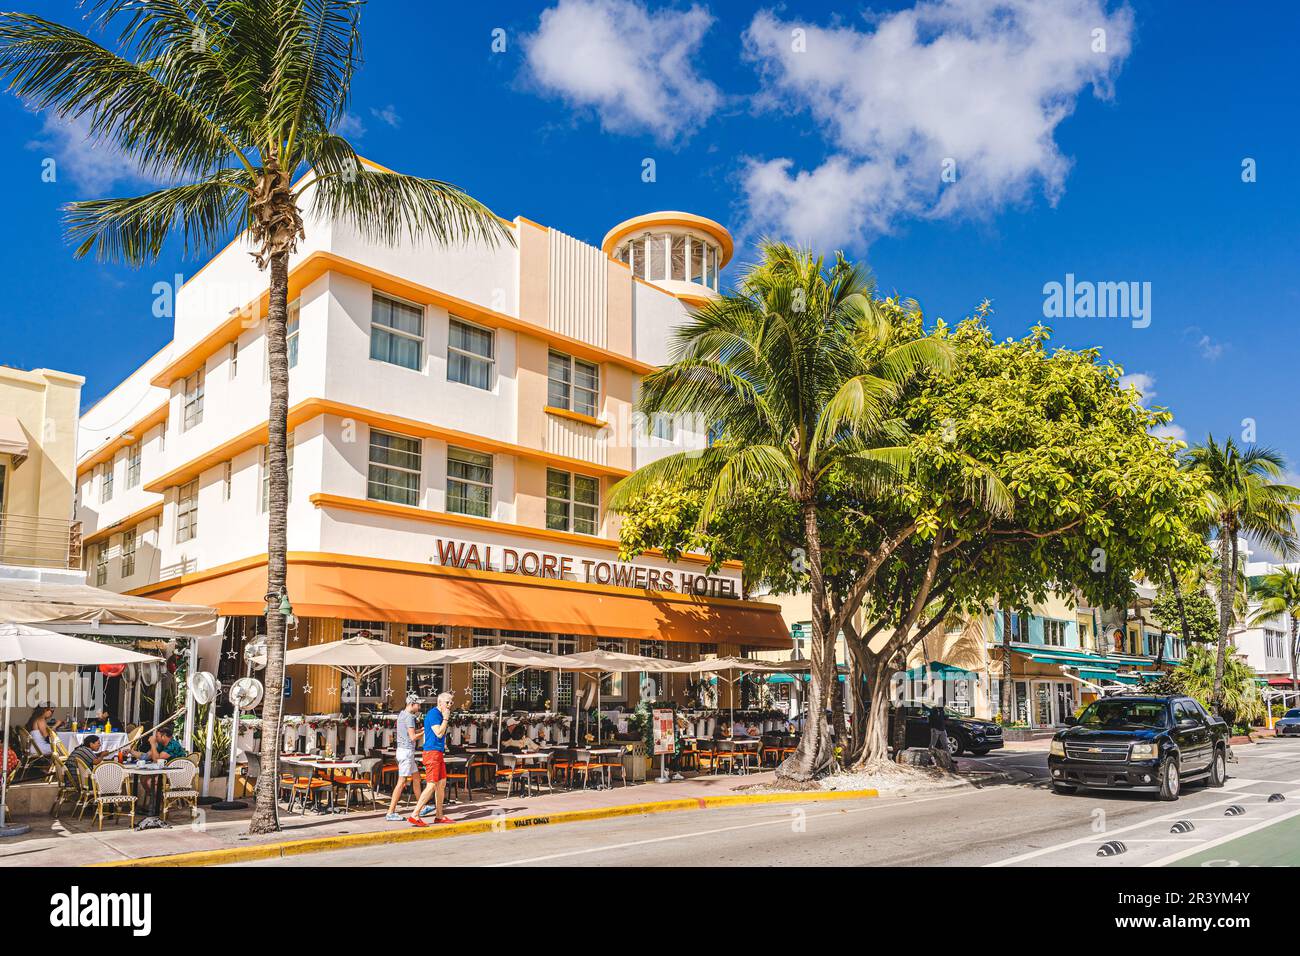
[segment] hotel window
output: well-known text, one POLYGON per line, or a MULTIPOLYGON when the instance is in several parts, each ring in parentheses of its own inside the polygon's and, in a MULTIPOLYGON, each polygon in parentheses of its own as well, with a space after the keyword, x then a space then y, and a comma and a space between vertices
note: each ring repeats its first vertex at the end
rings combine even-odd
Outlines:
POLYGON ((100 486, 100 502, 105 503, 112 499, 114 491, 114 462, 110 459, 106 464, 102 466, 100 486))
POLYGON ((663 280, 666 276, 666 244, 664 235, 647 237, 648 261, 647 273, 645 278, 652 281, 663 280))
MULTIPOLYGON (((269 496, 270 486, 269 463, 269 445, 263 445, 261 452, 261 470, 262 478, 260 507, 263 513, 269 511, 269 496)), ((286 447, 287 457, 287 475, 288 479, 287 498, 291 499, 295 451, 294 437, 290 433, 287 437, 286 447)))
MULTIPOLYGON (((1016 613, 1011 613, 1011 640, 1015 643, 1029 643, 1029 615, 1016 613)), ((994 637, 994 643, 1000 643, 1002 639, 1001 622, 998 621, 998 630, 994 637)))
POLYGON ((141 461, 142 449, 140 441, 128 446, 126 457, 126 469, 125 480, 127 489, 136 487, 140 483, 141 473, 141 461))
MULTIPOLYGON (((448 685, 446 664, 426 667, 406 667, 406 694, 414 693, 426 701, 433 701, 448 685)), ((440 650, 445 648, 449 629, 441 625, 425 625, 413 624, 406 627, 408 647, 426 650, 440 650)))
POLYGON ((716 292, 718 288, 718 251, 716 247, 710 245, 707 250, 706 265, 706 278, 705 285, 710 287, 716 292))
POLYGON ((688 281, 695 283, 703 283, 706 245, 698 239, 692 239, 690 245, 690 270, 688 281))
POLYGON ((1057 620, 1047 619, 1044 622, 1044 644, 1052 646, 1063 647, 1066 643, 1065 638, 1066 626, 1065 622, 1057 620))
POLYGON ((183 430, 189 430, 202 422, 204 402, 204 371, 200 369, 184 379, 183 404, 183 430))
POLYGON ((372 429, 370 435, 367 495, 370 499, 412 506, 419 505, 421 465, 421 440, 382 432, 372 429))
POLYGON ((229 377, 232 381, 237 377, 238 371, 239 345, 237 340, 230 343, 228 347, 229 377))
POLYGON ((176 542, 181 543, 193 539, 197 533, 197 504, 198 480, 195 479, 183 485, 178 490, 177 505, 176 542))
POLYGON ((598 409, 599 386, 599 366, 556 351, 550 351, 548 359, 548 404, 553 407, 573 411, 594 418, 598 409))
POLYGON ((593 535, 597 533, 599 521, 599 481, 595 478, 552 469, 547 469, 547 490, 546 521, 548 530, 569 531, 593 535))
POLYGON ((486 518, 490 516, 492 500, 493 474, 493 460, 491 455, 449 446, 447 462, 447 511, 486 518))
POLYGON ((102 587, 106 584, 108 567, 108 554, 107 543, 102 543, 96 546, 94 562, 96 586, 102 587))
POLYGON ((298 361, 299 325, 300 305, 299 301, 295 301, 289 305, 286 323, 286 340, 288 367, 291 369, 296 367, 298 361))
POLYGON ((673 235, 671 239, 671 263, 672 269, 670 279, 678 281, 684 281, 686 276, 686 237, 681 235, 673 235))
POLYGON ((421 308, 375 293, 372 299, 372 313, 370 358, 418 371, 423 366, 424 314, 421 308))
MULTIPOLYGON (((626 697, 625 678, 624 673, 611 673, 601 676, 601 694, 604 699, 622 700, 626 697)), ((597 639, 596 644, 597 649, 617 653, 628 653, 626 641, 621 639, 597 639)))
POLYGON ((1281 658, 1285 656, 1284 651, 1284 637, 1282 631, 1271 630, 1265 630, 1266 656, 1270 658, 1281 658))
POLYGON ((449 381, 485 390, 491 390, 494 361, 494 337, 492 331, 453 318, 449 322, 449 331, 447 365, 447 375, 449 381))
POLYGON ((666 413, 655 413, 652 419, 652 433, 655 438, 670 442, 675 441, 675 423, 673 417, 666 413))
POLYGON ((643 240, 632 240, 625 248, 625 260, 636 278, 645 278, 645 244, 643 240))
MULTIPOLYGON (((357 637, 380 641, 388 641, 387 624, 381 621, 351 620, 345 618, 342 629, 342 636, 344 640, 357 637)), ((387 673, 390 668, 384 667, 362 678, 360 685, 360 702, 379 702, 387 699, 387 673)))
POLYGON ((127 578, 135 574, 135 567, 137 536, 136 528, 123 532, 120 555, 121 559, 120 574, 122 578, 127 578))
POLYGON ((223 467, 223 500, 228 501, 232 498, 233 473, 233 461, 226 461, 223 467))

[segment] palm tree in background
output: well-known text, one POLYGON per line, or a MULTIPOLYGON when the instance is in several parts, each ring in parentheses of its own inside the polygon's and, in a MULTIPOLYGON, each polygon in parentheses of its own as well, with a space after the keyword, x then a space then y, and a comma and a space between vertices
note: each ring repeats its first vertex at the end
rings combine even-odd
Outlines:
POLYGON ((347 140, 337 133, 360 57, 359 0, 97 0, 89 4, 92 26, 119 34, 115 51, 80 32, 33 15, 0 12, 0 79, 30 107, 89 122, 91 140, 120 148, 146 174, 169 185, 141 196, 71 203, 65 221, 77 255, 139 265, 157 260, 172 233, 180 234, 185 255, 210 254, 235 232, 246 232, 257 266, 270 272, 266 322, 269 364, 267 641, 261 762, 252 832, 277 830, 276 799, 285 627, 278 603, 285 594, 286 560, 288 360, 286 334, 290 256, 305 237, 304 214, 349 223, 367 240, 387 244, 428 239, 441 243, 475 239, 493 244, 511 235, 488 209, 453 185, 365 166, 347 140))
POLYGON ((1230 436, 1221 446, 1210 434, 1205 443, 1192 447, 1185 456, 1185 467, 1202 473, 1209 479, 1206 492, 1210 525, 1217 538, 1219 575, 1215 595, 1219 605, 1219 634, 1211 700, 1217 713, 1223 708, 1223 679, 1228 639, 1239 582, 1239 533, 1251 535, 1282 557, 1293 554, 1297 544, 1295 520, 1300 508, 1300 489, 1277 481, 1284 474, 1285 460, 1278 452, 1260 445, 1241 450, 1230 436))
POLYGON ((707 488, 698 526, 705 528, 715 510, 754 494, 788 495, 801 513, 812 607, 811 669, 807 717, 798 751, 781 766, 782 776, 807 780, 831 766, 833 746, 825 714, 835 681, 835 633, 829 633, 832 610, 824 574, 818 510, 833 473, 866 489, 879 489, 906 468, 911 456, 895 412, 903 386, 923 369, 947 370, 953 357, 948 344, 923 335, 898 341, 888 315, 873 296, 871 283, 863 270, 839 257, 832 263, 781 243, 764 242, 759 261, 740 280, 735 291, 702 307, 676 334, 673 363, 643 380, 640 407, 649 420, 661 413, 696 416, 715 426, 718 439, 707 450, 670 455, 643 467, 614 487, 610 504, 616 511, 658 485, 689 485, 707 488))
POLYGON ((1300 690, 1300 685, 1297 681, 1297 645, 1300 640, 1300 571, 1283 565, 1279 570, 1263 577, 1253 589, 1253 593, 1260 601, 1260 605, 1250 622, 1252 626, 1260 626, 1275 616, 1286 615, 1290 622, 1290 666, 1292 690, 1300 690))

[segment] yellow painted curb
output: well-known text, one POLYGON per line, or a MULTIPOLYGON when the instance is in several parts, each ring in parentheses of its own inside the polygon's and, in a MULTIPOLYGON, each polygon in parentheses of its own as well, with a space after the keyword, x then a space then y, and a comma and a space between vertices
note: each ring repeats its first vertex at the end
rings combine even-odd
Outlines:
POLYGON ((457 823, 446 825, 331 836, 88 864, 95 867, 207 866, 281 858, 313 853, 524 828, 648 814, 748 805, 830 801, 879 797, 878 791, 870 789, 847 791, 792 793, 742 794, 648 802, 606 807, 457 823))

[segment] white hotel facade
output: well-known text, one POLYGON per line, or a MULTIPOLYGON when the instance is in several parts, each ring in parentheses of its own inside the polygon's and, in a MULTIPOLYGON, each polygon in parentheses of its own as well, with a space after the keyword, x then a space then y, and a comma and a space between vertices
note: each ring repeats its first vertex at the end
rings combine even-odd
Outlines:
MULTIPOLYGON (((674 564, 650 554, 624 565, 617 560, 618 518, 604 507, 611 484, 660 454, 705 446, 703 432, 664 421, 647 436, 632 426, 640 378, 669 359, 671 333, 695 304, 713 296, 733 243, 722 225, 695 215, 666 211, 629 220, 612 229, 598 248, 521 217, 507 224, 515 243, 380 247, 367 242, 343 223, 310 219, 290 271, 290 466, 288 593, 299 621, 290 642, 318 643, 360 633, 432 648, 501 640, 562 652, 599 646, 682 659, 791 646, 777 606, 743 599, 738 566, 705 576, 703 559, 690 555, 674 564)), ((239 239, 192 276, 175 294, 173 340, 81 417, 77 490, 89 582, 118 591, 216 607, 230 619, 224 655, 204 664, 232 677, 240 644, 260 631, 266 588, 266 280, 239 239)), ((456 669, 406 673, 398 668, 364 688, 363 699, 377 708, 396 705, 408 687, 428 695, 448 683, 485 708, 495 690, 486 674, 456 669)), ((289 714, 339 711, 338 677, 323 668, 290 668, 289 714)), ((568 706, 573 684, 549 674, 529 674, 509 686, 507 707, 568 706)), ((615 680, 614 699, 634 703, 639 693, 615 680)))

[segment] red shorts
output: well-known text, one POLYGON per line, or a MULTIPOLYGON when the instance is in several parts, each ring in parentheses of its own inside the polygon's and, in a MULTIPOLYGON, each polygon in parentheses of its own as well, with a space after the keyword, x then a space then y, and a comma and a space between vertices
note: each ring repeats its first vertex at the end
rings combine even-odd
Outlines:
POLYGON ((425 751, 423 755, 424 773, 424 782, 429 783, 447 779, 447 775, 443 751, 425 751))

